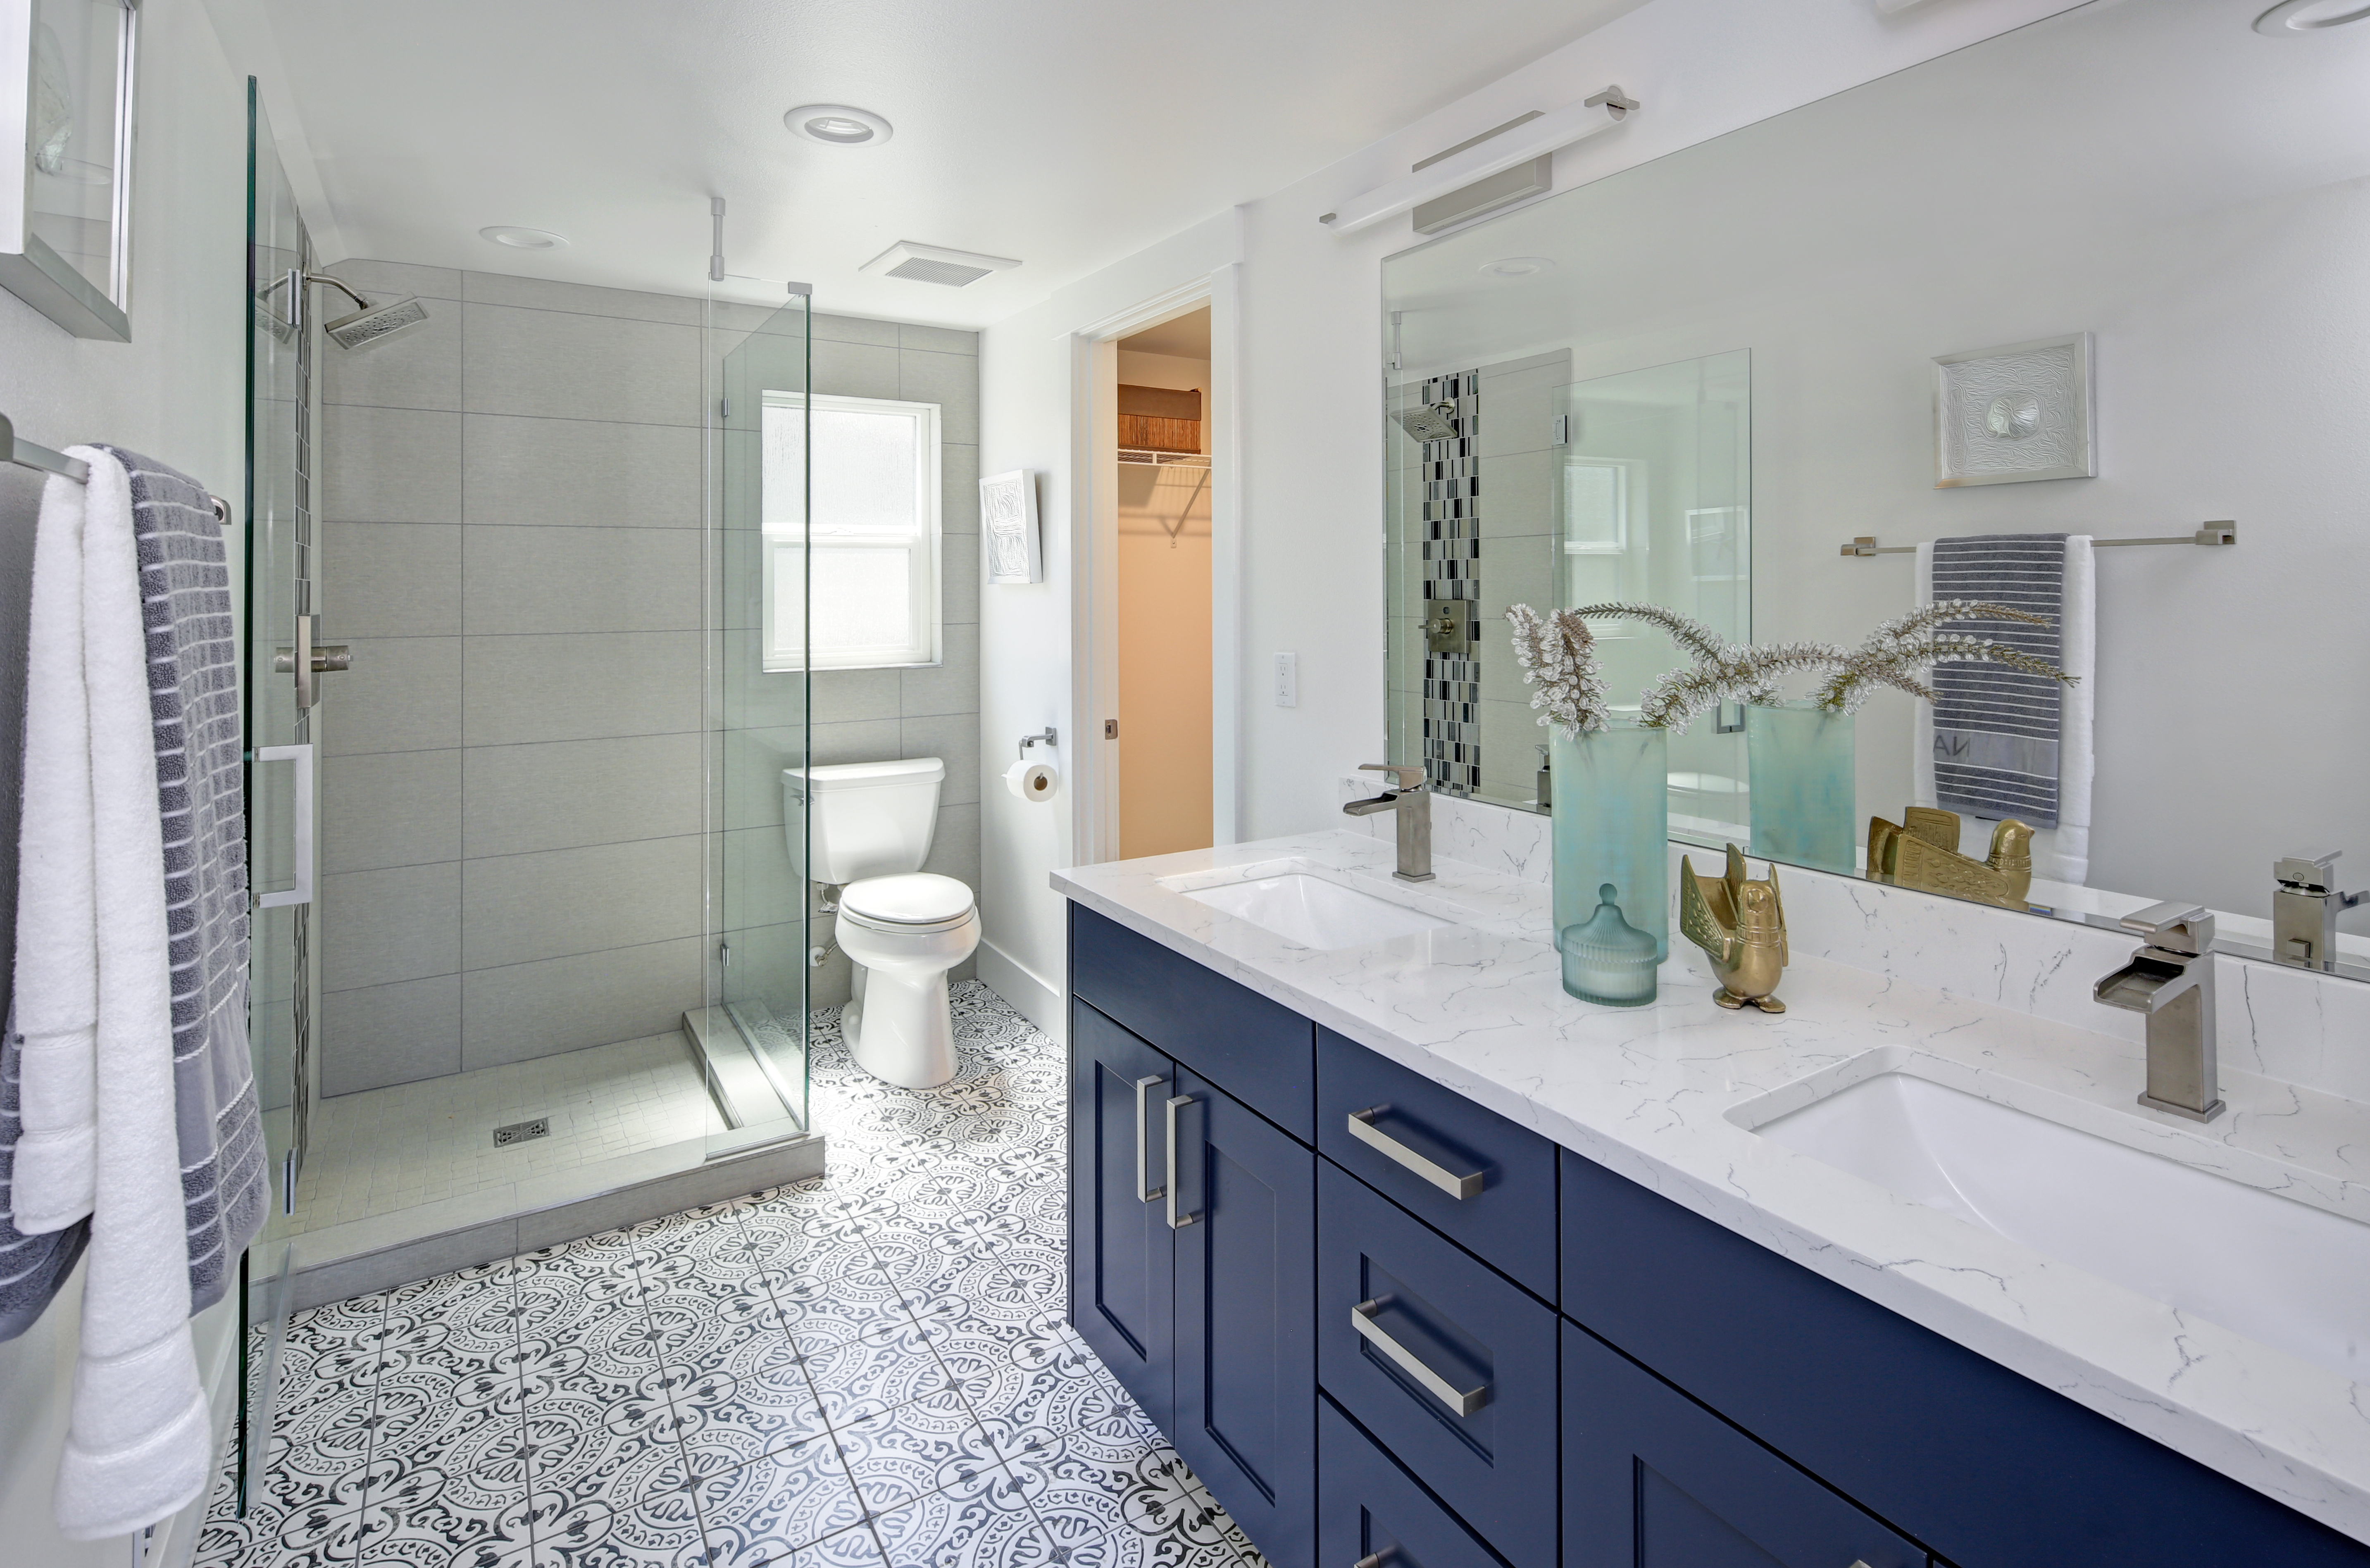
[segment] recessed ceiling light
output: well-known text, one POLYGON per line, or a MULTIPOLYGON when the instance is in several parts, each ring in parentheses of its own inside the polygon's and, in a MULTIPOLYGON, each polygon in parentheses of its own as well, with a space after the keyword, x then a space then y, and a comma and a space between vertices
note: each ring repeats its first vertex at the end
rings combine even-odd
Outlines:
POLYGON ((1531 276, 1551 269, 1556 264, 1552 258, 1541 257, 1513 257, 1484 263, 1479 269, 1488 276, 1510 279, 1531 276))
POLYGON ((894 132, 888 120, 869 110, 844 105, 806 105, 788 110, 783 119, 790 132, 807 140, 837 146, 877 145, 888 142, 894 132))
POLYGON ((2254 31, 2270 36, 2295 36, 2344 26, 2370 18, 2370 5, 2361 0, 2283 0, 2254 20, 2254 31))
POLYGON ((531 250, 546 250, 565 247, 569 242, 558 234, 532 228, 506 225, 484 227, 478 231, 481 237, 490 242, 512 247, 531 250))

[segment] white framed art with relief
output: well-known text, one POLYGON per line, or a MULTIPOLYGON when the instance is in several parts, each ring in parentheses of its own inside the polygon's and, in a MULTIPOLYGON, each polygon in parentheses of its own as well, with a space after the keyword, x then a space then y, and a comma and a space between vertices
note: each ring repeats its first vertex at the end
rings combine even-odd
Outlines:
POLYGON ((987 581, 992 584, 1019 584, 1042 582, 1043 573, 1038 509, 1033 470, 1022 469, 984 477, 980 480, 982 525, 987 581))
POLYGON ((137 0, 0 0, 0 120, 21 135, 19 177, 0 179, 0 284, 75 337, 129 341, 131 170, 138 17, 137 0))
POLYGON ((1936 488, 2095 476, 2092 334, 2080 333, 1940 356, 1933 361, 1938 475, 1936 488))

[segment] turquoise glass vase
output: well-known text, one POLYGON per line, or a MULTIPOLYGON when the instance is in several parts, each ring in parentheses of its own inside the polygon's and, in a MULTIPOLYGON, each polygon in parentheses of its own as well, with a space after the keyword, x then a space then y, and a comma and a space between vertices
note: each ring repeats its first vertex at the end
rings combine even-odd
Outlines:
POLYGON ((1565 991, 1582 1000, 1612 1006, 1642 1006, 1657 999, 1657 967, 1669 954, 1667 731, 1617 722, 1606 730, 1570 736, 1557 730, 1551 743, 1554 922, 1565 991))
POLYGON ((1770 706, 1748 705, 1745 710, 1752 852, 1757 856, 1851 876, 1857 874, 1854 717, 1807 701, 1770 706))

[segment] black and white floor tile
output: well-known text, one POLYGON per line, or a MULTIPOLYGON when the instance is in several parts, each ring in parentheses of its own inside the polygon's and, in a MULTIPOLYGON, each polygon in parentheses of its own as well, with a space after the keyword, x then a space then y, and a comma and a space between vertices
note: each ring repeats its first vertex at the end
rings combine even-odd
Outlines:
POLYGON ((198 1568, 1266 1568, 1248 1542, 1065 1322, 1064 1060, 1051 1041, 977 981, 953 994, 962 1073, 941 1090, 915 1093, 881 1083, 852 1067, 832 1013, 819 1014, 812 1045, 812 1116, 831 1138, 825 1178, 303 1313, 289 1324, 276 1422, 247 1516, 239 1518, 225 1473, 198 1548, 198 1568))

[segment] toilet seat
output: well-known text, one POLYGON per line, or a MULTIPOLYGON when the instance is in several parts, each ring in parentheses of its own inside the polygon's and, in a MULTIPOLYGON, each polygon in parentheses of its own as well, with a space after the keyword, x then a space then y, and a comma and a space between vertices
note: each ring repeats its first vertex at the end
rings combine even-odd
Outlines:
POLYGON ((887 933, 924 933, 952 930, 974 916, 972 889, 958 879, 928 873, 907 873, 862 879, 841 890, 839 917, 861 927, 887 933))

